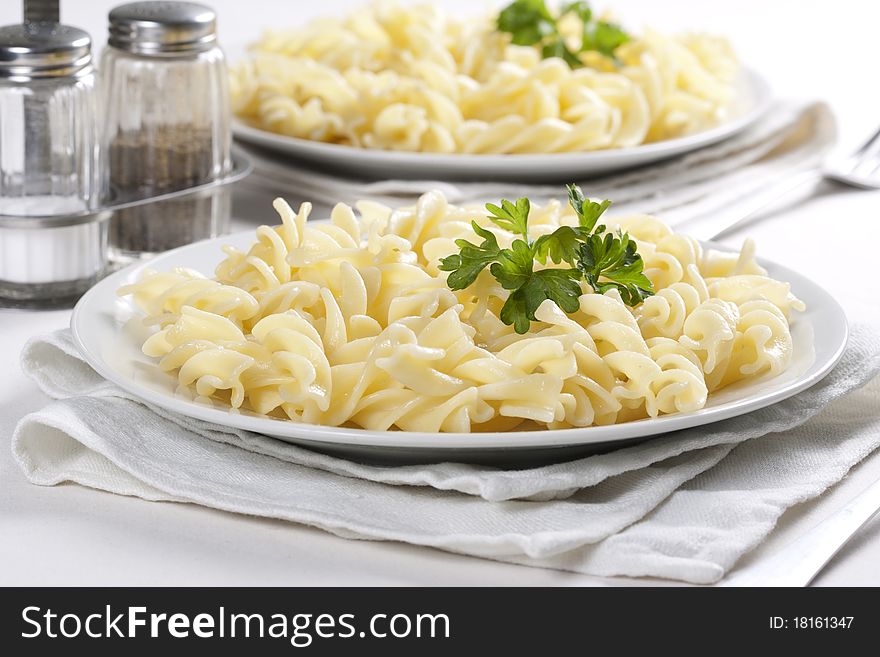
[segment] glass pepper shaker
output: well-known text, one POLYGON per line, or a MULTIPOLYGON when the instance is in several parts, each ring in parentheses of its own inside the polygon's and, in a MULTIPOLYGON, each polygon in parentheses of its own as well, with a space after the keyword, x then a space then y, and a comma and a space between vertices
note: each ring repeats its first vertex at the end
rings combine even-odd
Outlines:
POLYGON ((0 299, 22 302, 66 303, 80 295, 102 274, 106 261, 106 225, 94 211, 99 195, 98 150, 95 77, 91 57, 91 40, 85 31, 49 20, 0 27, 0 299))
MULTIPOLYGON (((109 15, 109 39, 100 64, 105 126, 102 142, 104 162, 104 197, 107 204, 163 195, 213 181, 230 172, 230 108, 225 57, 216 40, 216 17, 212 10, 202 5, 186 2, 137 2, 114 8, 109 15)), ((220 187, 209 194, 182 197, 116 211, 110 221, 110 255, 114 261, 125 262, 227 232, 230 213, 229 191, 220 187)))

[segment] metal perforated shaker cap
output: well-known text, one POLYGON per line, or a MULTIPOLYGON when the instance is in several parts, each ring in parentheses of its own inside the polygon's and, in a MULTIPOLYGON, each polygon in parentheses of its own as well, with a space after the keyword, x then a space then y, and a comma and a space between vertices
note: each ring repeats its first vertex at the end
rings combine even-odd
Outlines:
POLYGON ((187 2, 158 2, 136 2, 114 8, 109 15, 109 32, 108 45, 129 52, 146 55, 169 55, 203 51, 212 48, 216 40, 216 16, 213 10, 203 5, 187 2))
POLYGON ((0 27, 0 78, 24 81, 37 78, 58 77, 74 77, 91 72, 91 39, 86 32, 77 28, 49 22, 40 22, 0 27))

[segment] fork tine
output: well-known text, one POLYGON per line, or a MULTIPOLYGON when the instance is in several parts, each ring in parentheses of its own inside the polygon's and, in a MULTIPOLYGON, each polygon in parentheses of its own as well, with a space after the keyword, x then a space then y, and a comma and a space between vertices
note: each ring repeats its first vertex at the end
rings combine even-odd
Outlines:
POLYGON ((850 185, 866 189, 880 189, 880 154, 870 154, 866 153, 861 155, 854 155, 839 163, 837 167, 833 167, 824 171, 827 176, 850 185))
POLYGON ((863 189, 880 189, 880 128, 879 126, 866 142, 856 150, 847 156, 825 164, 822 168, 822 173, 826 177, 851 186, 863 189))
MULTIPOLYGON (((877 172, 880 167, 880 127, 876 132, 857 150, 848 158, 849 162, 849 171, 850 175, 863 179, 863 181, 876 177, 877 172)), ((873 184, 880 184, 879 181, 873 184)))
POLYGON ((872 163, 873 166, 868 170, 867 167, 863 175, 868 178, 872 178, 877 177, 880 172, 880 158, 875 158, 872 163))
POLYGON ((855 151, 853 155, 858 157, 865 156, 876 153, 880 148, 880 127, 878 127, 874 134, 855 151))

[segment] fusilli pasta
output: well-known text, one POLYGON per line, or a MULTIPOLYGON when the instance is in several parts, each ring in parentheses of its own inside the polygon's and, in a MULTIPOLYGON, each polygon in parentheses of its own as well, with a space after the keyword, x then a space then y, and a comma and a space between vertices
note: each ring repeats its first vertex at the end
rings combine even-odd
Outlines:
MULTIPOLYGON (((701 131, 726 119, 738 71, 737 60, 724 39, 702 35, 670 37, 651 30, 615 50, 619 65, 594 53, 583 68, 573 69, 559 57, 543 59, 537 47, 511 45, 508 35, 495 31, 491 17, 458 20, 437 7, 437 3, 409 7, 383 1, 359 9, 342 18, 317 19, 299 29, 269 32, 253 46, 247 59, 233 68, 231 84, 234 113, 252 125, 287 136, 374 149, 443 153, 556 153, 633 146, 701 131)), ((581 25, 562 20, 561 29, 577 32, 581 25)))
MULTIPOLYGON (((255 243, 245 252, 228 247, 213 280, 185 268, 163 273, 147 270, 140 280, 121 289, 157 328, 142 348, 164 371, 176 372, 180 386, 238 408, 295 421, 381 430, 468 432, 543 427, 583 427, 699 410, 715 390, 748 378, 778 375, 793 356, 789 317, 804 308, 784 282, 770 278, 755 260, 751 241, 738 256, 704 250, 698 241, 676 234, 656 218, 643 215, 608 220, 610 230, 623 228, 637 237, 657 293, 633 309, 624 304, 616 289, 600 295, 583 283, 577 311, 567 314, 548 299, 539 307, 527 333, 520 335, 498 318, 508 294, 486 269, 468 289, 452 292, 437 261, 455 250, 454 240, 472 238, 471 220, 493 233, 504 248, 513 235, 492 224, 479 208, 451 206, 439 192, 428 192, 412 207, 393 209, 373 203, 335 206, 329 222, 307 222, 312 207, 305 202, 296 213, 281 199, 275 201, 282 225, 257 229, 255 243)), ((531 209, 532 239, 577 221, 569 206, 553 202, 531 209)))

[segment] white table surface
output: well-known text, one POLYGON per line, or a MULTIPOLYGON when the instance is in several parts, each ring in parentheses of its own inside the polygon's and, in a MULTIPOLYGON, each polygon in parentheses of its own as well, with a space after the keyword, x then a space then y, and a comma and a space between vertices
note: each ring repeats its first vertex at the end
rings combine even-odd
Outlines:
MULTIPOLYGON (((598 578, 509 565, 398 544, 351 541, 285 522, 244 517, 185 504, 153 503, 69 485, 46 488, 29 485, 12 460, 8 444, 16 422, 48 401, 20 371, 17 355, 29 337, 68 325, 69 311, 35 312, 0 310, 0 486, 0 585, 627 585, 647 581, 598 578)), ((877 90, 877 36, 880 12, 875 4, 855 0, 819 1, 746 0, 706 3, 670 0, 663 3, 623 0, 595 6, 615 6, 627 26, 651 25, 666 29, 694 28, 728 34, 746 62, 764 72, 780 96, 827 98, 839 117, 842 147, 853 146, 880 122, 880 94, 877 90)), ((851 317, 864 312, 872 304, 880 316, 877 257, 868 250, 880 243, 880 193, 833 188, 724 240, 737 245, 747 232, 757 238, 760 254, 814 277, 838 296, 851 317)), ((769 539, 740 563, 742 569, 805 532, 880 477, 880 453, 875 453, 820 499, 788 510, 769 539)), ((231 45, 253 39, 266 24, 296 23, 316 11, 331 12, 358 2, 327 0, 321 3, 213 0, 220 17, 220 40, 231 45)), ((880 585, 880 517, 864 528, 815 581, 820 585, 880 585)), ((62 20, 86 29, 103 45, 106 13, 116 2, 68 2, 62 4, 62 20)), ((250 211, 238 204, 237 228, 255 226, 254 218, 270 216, 263 209, 250 211)), ((0 5, 0 25, 20 21, 17 3, 9 1, 0 5)), ((473 1, 442 2, 451 9, 472 6, 473 1)))

